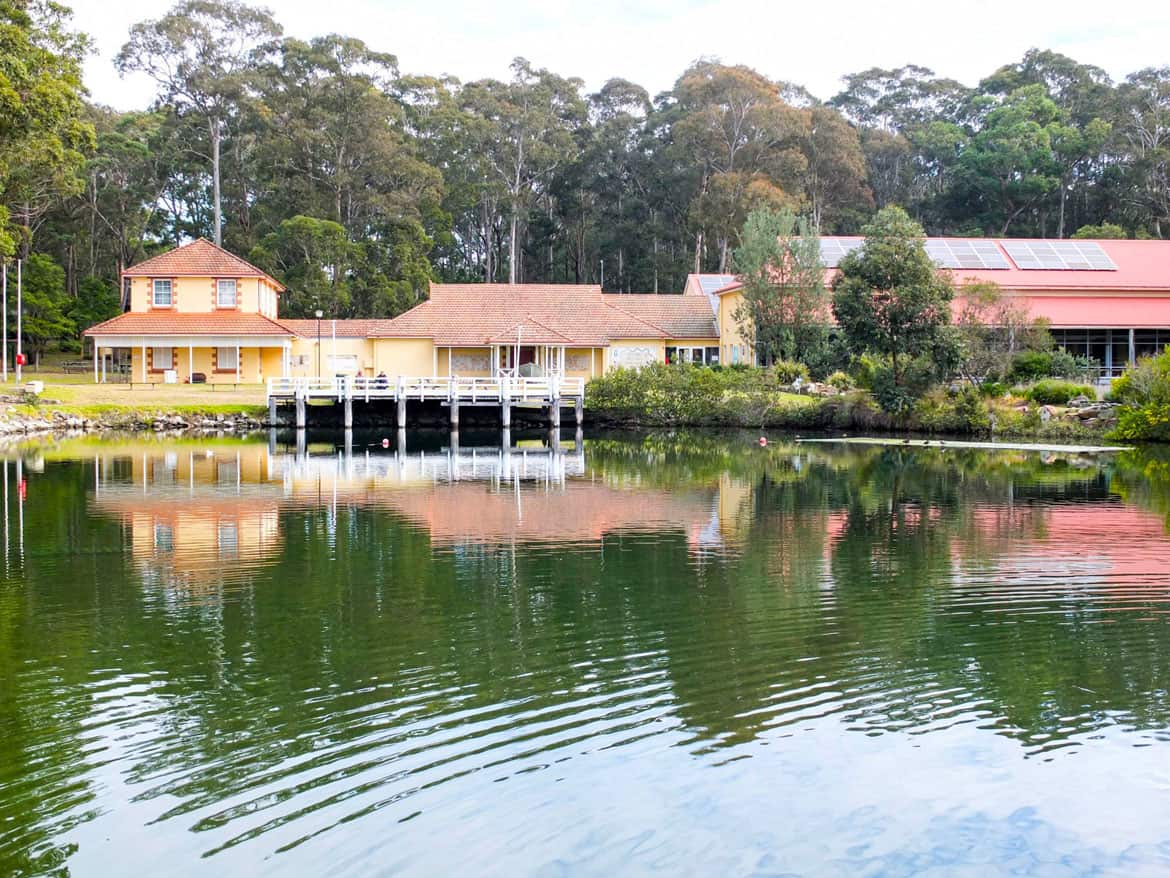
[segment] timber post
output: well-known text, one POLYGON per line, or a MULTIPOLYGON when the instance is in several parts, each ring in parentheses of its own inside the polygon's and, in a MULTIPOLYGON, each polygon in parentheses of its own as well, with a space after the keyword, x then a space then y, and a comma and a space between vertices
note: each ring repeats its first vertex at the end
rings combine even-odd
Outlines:
POLYGON ((583 425, 583 415, 584 411, 583 396, 578 396, 575 402, 575 419, 577 428, 580 429, 583 425))
POLYGON ((406 404, 405 383, 402 377, 399 376, 397 386, 397 427, 399 431, 405 430, 406 424, 406 404))
POLYGON ((344 400, 343 404, 344 412, 344 429, 348 431, 352 431, 353 421, 353 408, 352 389, 350 381, 347 377, 344 381, 344 400))
POLYGON ((500 389, 501 409, 501 422, 502 426, 505 431, 510 431, 511 423, 511 413, 510 390, 507 376, 501 379, 500 389))
POLYGON ((277 401, 275 397, 270 397, 268 401, 268 422, 270 427, 274 427, 278 424, 277 417, 277 401))
POLYGON ((307 413, 306 410, 306 398, 303 392, 298 387, 295 398, 296 418, 295 425, 298 430, 303 430, 306 426, 307 413))
POLYGON ((549 414, 551 429, 559 431, 561 423, 560 390, 560 384, 559 379, 554 375, 550 382, 550 399, 549 414))
POLYGON ((457 388, 457 382, 452 377, 449 392, 449 416, 451 429, 454 434, 458 434, 460 413, 459 408, 459 398, 457 388))

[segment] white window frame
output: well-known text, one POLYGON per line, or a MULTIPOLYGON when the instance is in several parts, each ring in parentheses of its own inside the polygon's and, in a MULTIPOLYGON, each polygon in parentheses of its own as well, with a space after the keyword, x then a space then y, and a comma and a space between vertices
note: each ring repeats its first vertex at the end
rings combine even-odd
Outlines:
POLYGON ((174 347, 166 346, 155 346, 151 348, 152 353, 151 368, 154 371, 163 371, 175 369, 175 351, 174 347), (165 351, 168 361, 163 365, 160 354, 165 351))
POLYGON ((154 279, 152 283, 152 298, 151 302, 153 307, 173 307, 174 297, 173 292, 173 282, 169 279, 154 279), (165 290, 166 302, 160 301, 161 285, 165 285, 165 290))
POLYGON ((218 346, 216 350, 216 369, 219 371, 237 371, 239 364, 238 348, 233 346, 226 347, 218 346), (225 361, 225 352, 228 358, 225 361))
POLYGON ((219 279, 217 282, 217 295, 216 304, 217 308, 235 308, 238 304, 238 282, 234 279, 219 279), (230 301, 225 302, 224 293, 226 289, 230 289, 230 301))

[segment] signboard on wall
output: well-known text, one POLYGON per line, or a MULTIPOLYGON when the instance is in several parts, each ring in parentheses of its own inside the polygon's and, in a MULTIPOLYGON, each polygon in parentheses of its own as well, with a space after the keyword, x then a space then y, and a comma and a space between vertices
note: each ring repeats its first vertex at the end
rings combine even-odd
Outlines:
POLYGON ((616 346, 611 349, 611 362, 615 367, 628 368, 637 368, 657 362, 657 349, 650 346, 616 346))

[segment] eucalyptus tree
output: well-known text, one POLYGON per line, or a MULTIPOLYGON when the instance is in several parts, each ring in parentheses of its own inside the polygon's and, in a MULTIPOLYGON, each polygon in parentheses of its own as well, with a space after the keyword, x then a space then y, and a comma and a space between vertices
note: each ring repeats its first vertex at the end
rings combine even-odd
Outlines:
POLYGON ((258 65, 274 50, 282 29, 266 9, 250 6, 235 0, 182 0, 160 18, 136 23, 115 61, 119 72, 143 71, 160 86, 159 101, 174 106, 178 112, 194 115, 205 129, 212 190, 213 237, 217 245, 222 242, 221 147, 258 65))
POLYGON ((1124 116, 1117 127, 1125 145, 1128 168, 1126 199, 1139 210, 1140 214, 1157 237, 1163 237, 1170 219, 1170 67, 1144 69, 1129 75, 1120 90, 1124 116))
POLYGON ((465 84, 460 93, 460 106, 475 120, 466 127, 474 146, 483 159, 489 182, 498 184, 504 194, 508 215, 508 283, 515 284, 520 280, 521 248, 519 236, 523 219, 557 168, 574 158, 578 147, 573 133, 585 123, 585 103, 581 96, 582 80, 561 77, 545 69, 535 69, 526 59, 518 58, 512 62, 512 79, 506 83, 494 80, 481 80, 465 84))
POLYGON ((808 112, 791 106, 782 99, 780 85, 745 66, 731 67, 704 60, 692 65, 675 84, 671 98, 677 103, 678 117, 673 126, 673 138, 695 163, 698 180, 691 206, 691 219, 695 226, 694 271, 700 271, 705 234, 714 236, 720 272, 727 270, 733 234, 742 227, 748 211, 755 206, 778 208, 798 204, 801 176, 808 164, 800 149, 800 139, 807 137, 811 124, 808 112))
POLYGON ((69 29, 69 11, 61 5, 33 0, 0 0, 0 258, 12 255, 19 248, 25 256, 37 225, 60 200, 82 190, 81 170, 93 142, 93 128, 84 117, 84 89, 81 76, 82 61, 90 45, 87 38, 69 29), (21 228, 15 230, 8 223, 13 216, 21 228))

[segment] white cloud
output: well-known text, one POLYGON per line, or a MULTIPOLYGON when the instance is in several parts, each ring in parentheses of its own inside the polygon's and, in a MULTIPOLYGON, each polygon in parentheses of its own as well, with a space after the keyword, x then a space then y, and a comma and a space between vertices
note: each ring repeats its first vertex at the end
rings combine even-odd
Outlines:
MULTIPOLYGON (((926 0, 840 0, 833 4, 800 4, 761 0, 731 3, 706 0, 593 0, 587 3, 546 0, 407 2, 394 0, 278 0, 267 3, 289 34, 305 38, 332 31, 358 36, 376 49, 396 54, 404 71, 425 74, 449 73, 464 79, 508 76, 508 63, 517 55, 567 76, 580 76, 592 90, 614 75, 640 83, 653 94, 668 88, 688 64, 700 56, 716 56, 728 63, 745 63, 772 77, 801 83, 823 98, 837 92, 842 75, 872 67, 916 63, 972 85, 1000 65, 1018 59, 1030 47, 1050 48, 1104 68, 1116 79, 1142 67, 1166 63, 1164 47, 1170 32, 1170 6, 1140 3, 1103 21, 1100 4, 1070 0, 1056 11, 1050 3, 995 0, 949 6, 926 0)), ((76 26, 94 36, 99 53, 86 64, 87 82, 95 99, 120 108, 143 107, 153 95, 152 84, 141 76, 119 79, 111 63, 133 22, 160 15, 167 6, 150 0, 74 0, 76 26)))

